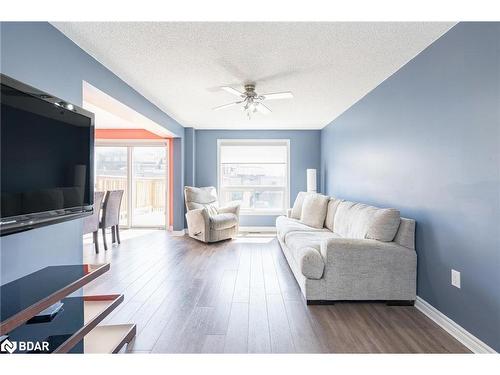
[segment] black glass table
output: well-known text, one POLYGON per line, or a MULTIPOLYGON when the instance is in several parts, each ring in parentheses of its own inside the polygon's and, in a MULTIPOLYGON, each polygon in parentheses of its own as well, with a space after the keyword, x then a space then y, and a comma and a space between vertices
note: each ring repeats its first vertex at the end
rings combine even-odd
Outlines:
POLYGON ((15 280, 0 287, 0 335, 4 335, 42 311, 101 275, 110 269, 110 264, 94 265, 85 264, 81 265, 72 265, 50 266, 15 280))
POLYGON ((51 321, 43 322, 39 322, 31 323, 31 320, 8 333, 8 340, 18 343, 15 353, 64 353, 68 352, 79 353, 84 353, 83 337, 98 325, 115 307, 123 301, 123 295, 105 295, 107 296, 73 297, 69 297, 62 300, 62 307, 51 321), (29 342, 33 344, 25 344, 29 342))
POLYGON ((124 300, 124 295, 68 296, 110 269, 109 263, 96 265, 84 264, 82 265, 64 265, 47 267, 6 284, 0 287, 0 339, 3 343, 9 339, 8 348, 15 353, 116 353, 136 336, 136 324, 97 325, 124 300))

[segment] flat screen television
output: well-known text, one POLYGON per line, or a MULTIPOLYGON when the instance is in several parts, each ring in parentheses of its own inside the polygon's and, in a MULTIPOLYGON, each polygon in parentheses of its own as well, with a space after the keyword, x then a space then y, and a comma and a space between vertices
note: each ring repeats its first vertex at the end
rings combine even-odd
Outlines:
POLYGON ((94 127, 94 115, 86 110, 15 80, 2 74, 0 78, 1 91, 0 136, 0 236, 81 217, 92 214, 94 176, 93 167, 94 127))

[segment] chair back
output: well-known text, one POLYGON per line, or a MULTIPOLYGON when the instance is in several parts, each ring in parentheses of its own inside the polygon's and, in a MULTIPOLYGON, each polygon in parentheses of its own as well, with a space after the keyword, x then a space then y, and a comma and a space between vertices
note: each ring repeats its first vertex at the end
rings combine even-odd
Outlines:
POLYGON ((208 187, 203 187, 199 188, 197 187, 185 186, 184 193, 186 208, 189 211, 194 209, 205 208, 208 210, 209 215, 217 215, 218 201, 216 188, 212 186, 208 187))
POLYGON ((122 190, 114 190, 112 191, 107 191, 104 201, 103 206, 103 212, 101 222, 101 227, 108 228, 106 227, 114 226, 119 224, 120 211, 121 203, 124 191, 122 190))
POLYGON ((94 192, 93 214, 84 218, 83 229, 83 234, 91 233, 97 231, 99 228, 99 220, 101 209, 102 202, 104 197, 105 193, 101 191, 94 192))

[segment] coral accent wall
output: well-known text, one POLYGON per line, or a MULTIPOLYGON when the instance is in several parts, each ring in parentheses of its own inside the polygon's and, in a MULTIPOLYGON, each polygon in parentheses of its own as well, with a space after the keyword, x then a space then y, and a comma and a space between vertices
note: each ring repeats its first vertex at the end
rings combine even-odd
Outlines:
POLYGON ((155 140, 166 139, 144 129, 95 129, 95 139, 138 139, 155 140))

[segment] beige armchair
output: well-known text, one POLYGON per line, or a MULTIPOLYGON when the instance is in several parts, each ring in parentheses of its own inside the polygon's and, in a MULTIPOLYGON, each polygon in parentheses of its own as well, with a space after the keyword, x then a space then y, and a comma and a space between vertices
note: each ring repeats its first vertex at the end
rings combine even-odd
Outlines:
POLYGON ((211 242, 215 242, 235 237, 238 233, 239 227, 239 213, 240 207, 237 203, 229 205, 225 207, 219 207, 217 195, 215 187, 205 187, 199 188, 187 186, 184 189, 184 193, 187 212, 186 217, 189 236, 206 243, 211 242))

